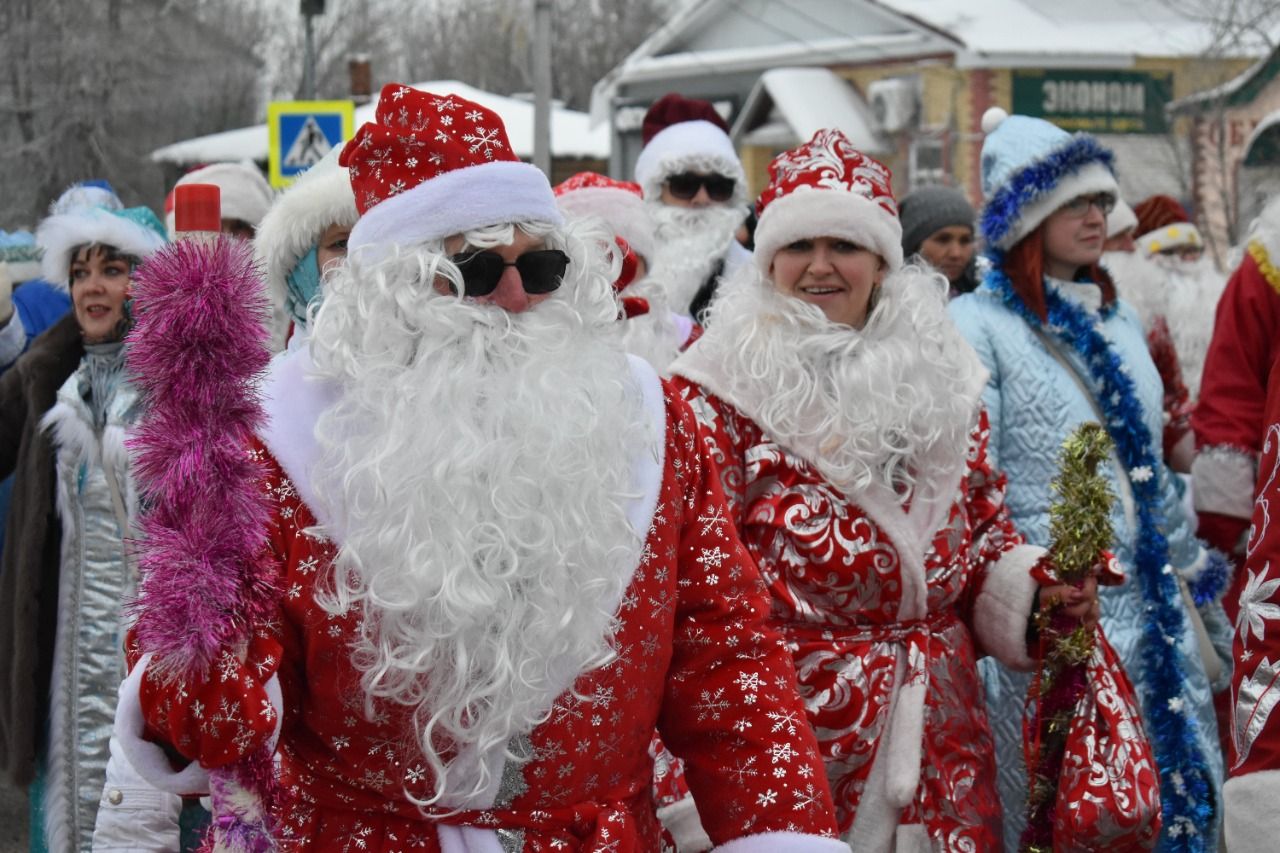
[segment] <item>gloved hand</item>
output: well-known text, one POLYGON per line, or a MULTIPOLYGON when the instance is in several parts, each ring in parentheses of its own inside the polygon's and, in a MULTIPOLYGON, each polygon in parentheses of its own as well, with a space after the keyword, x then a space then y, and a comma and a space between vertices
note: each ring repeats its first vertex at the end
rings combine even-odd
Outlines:
POLYGON ((0 260, 0 326, 4 326, 11 318, 14 310, 12 300, 13 281, 6 262, 0 260))

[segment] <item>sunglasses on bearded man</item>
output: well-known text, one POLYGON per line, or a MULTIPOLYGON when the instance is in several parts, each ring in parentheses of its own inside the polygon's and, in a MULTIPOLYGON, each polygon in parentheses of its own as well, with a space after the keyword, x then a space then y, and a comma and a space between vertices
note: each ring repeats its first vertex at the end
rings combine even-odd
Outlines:
POLYGON ((698 193, 700 188, 705 187, 709 198, 718 203, 728 201, 733 195, 737 182, 732 178, 717 174, 700 174, 688 172, 669 176, 664 183, 673 197, 686 201, 693 199, 698 193))
POLYGON ((532 296, 551 293, 559 288, 570 259, 564 252, 557 250, 539 250, 523 253, 510 263, 496 252, 486 250, 451 255, 450 259, 459 269, 462 275, 465 296, 480 297, 490 295, 497 287, 506 268, 514 266, 519 273, 524 291, 532 296))

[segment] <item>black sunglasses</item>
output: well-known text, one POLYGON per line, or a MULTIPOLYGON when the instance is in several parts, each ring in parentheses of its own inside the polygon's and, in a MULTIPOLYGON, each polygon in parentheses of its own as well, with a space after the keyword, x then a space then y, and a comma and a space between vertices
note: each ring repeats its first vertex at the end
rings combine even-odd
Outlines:
POLYGON ((665 183, 671 195, 680 200, 691 200, 697 195, 700 188, 705 187, 709 198, 715 202, 725 202, 732 198, 737 182, 732 178, 717 174, 680 173, 667 178, 665 183))
POLYGON ((550 293, 559 288, 570 260, 564 252, 557 250, 538 250, 523 253, 510 263, 495 251, 479 251, 454 255, 449 258, 459 269, 462 275, 466 297, 476 297, 487 296, 495 290, 506 268, 514 265, 520 274, 523 288, 527 294, 538 295, 550 293))

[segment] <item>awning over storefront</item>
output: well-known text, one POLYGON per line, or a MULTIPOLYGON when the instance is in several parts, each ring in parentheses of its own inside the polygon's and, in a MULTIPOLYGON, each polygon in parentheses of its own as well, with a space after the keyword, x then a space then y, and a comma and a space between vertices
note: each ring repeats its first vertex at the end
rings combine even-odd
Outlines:
POLYGON ((736 144, 781 149, 790 148, 809 140, 818 129, 833 127, 841 130, 859 150, 874 154, 891 151, 890 145, 875 129, 875 122, 871 109, 849 82, 825 68, 779 68, 764 72, 751 91, 730 133, 736 144))

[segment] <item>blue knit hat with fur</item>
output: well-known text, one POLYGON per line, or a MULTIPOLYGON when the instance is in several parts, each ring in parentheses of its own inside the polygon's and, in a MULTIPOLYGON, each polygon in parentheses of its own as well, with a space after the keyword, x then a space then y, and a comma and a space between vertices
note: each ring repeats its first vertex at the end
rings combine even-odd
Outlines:
POLYGON ((979 224, 986 245, 1005 252, 1033 231, 1054 211, 1078 196, 1104 192, 1118 196, 1119 190, 1114 174, 1113 155, 1092 136, 1084 133, 1071 134, 1042 119, 1018 115, 1008 115, 1003 109, 993 108, 984 113, 982 124, 986 136, 981 153, 981 175, 985 204, 979 224))

